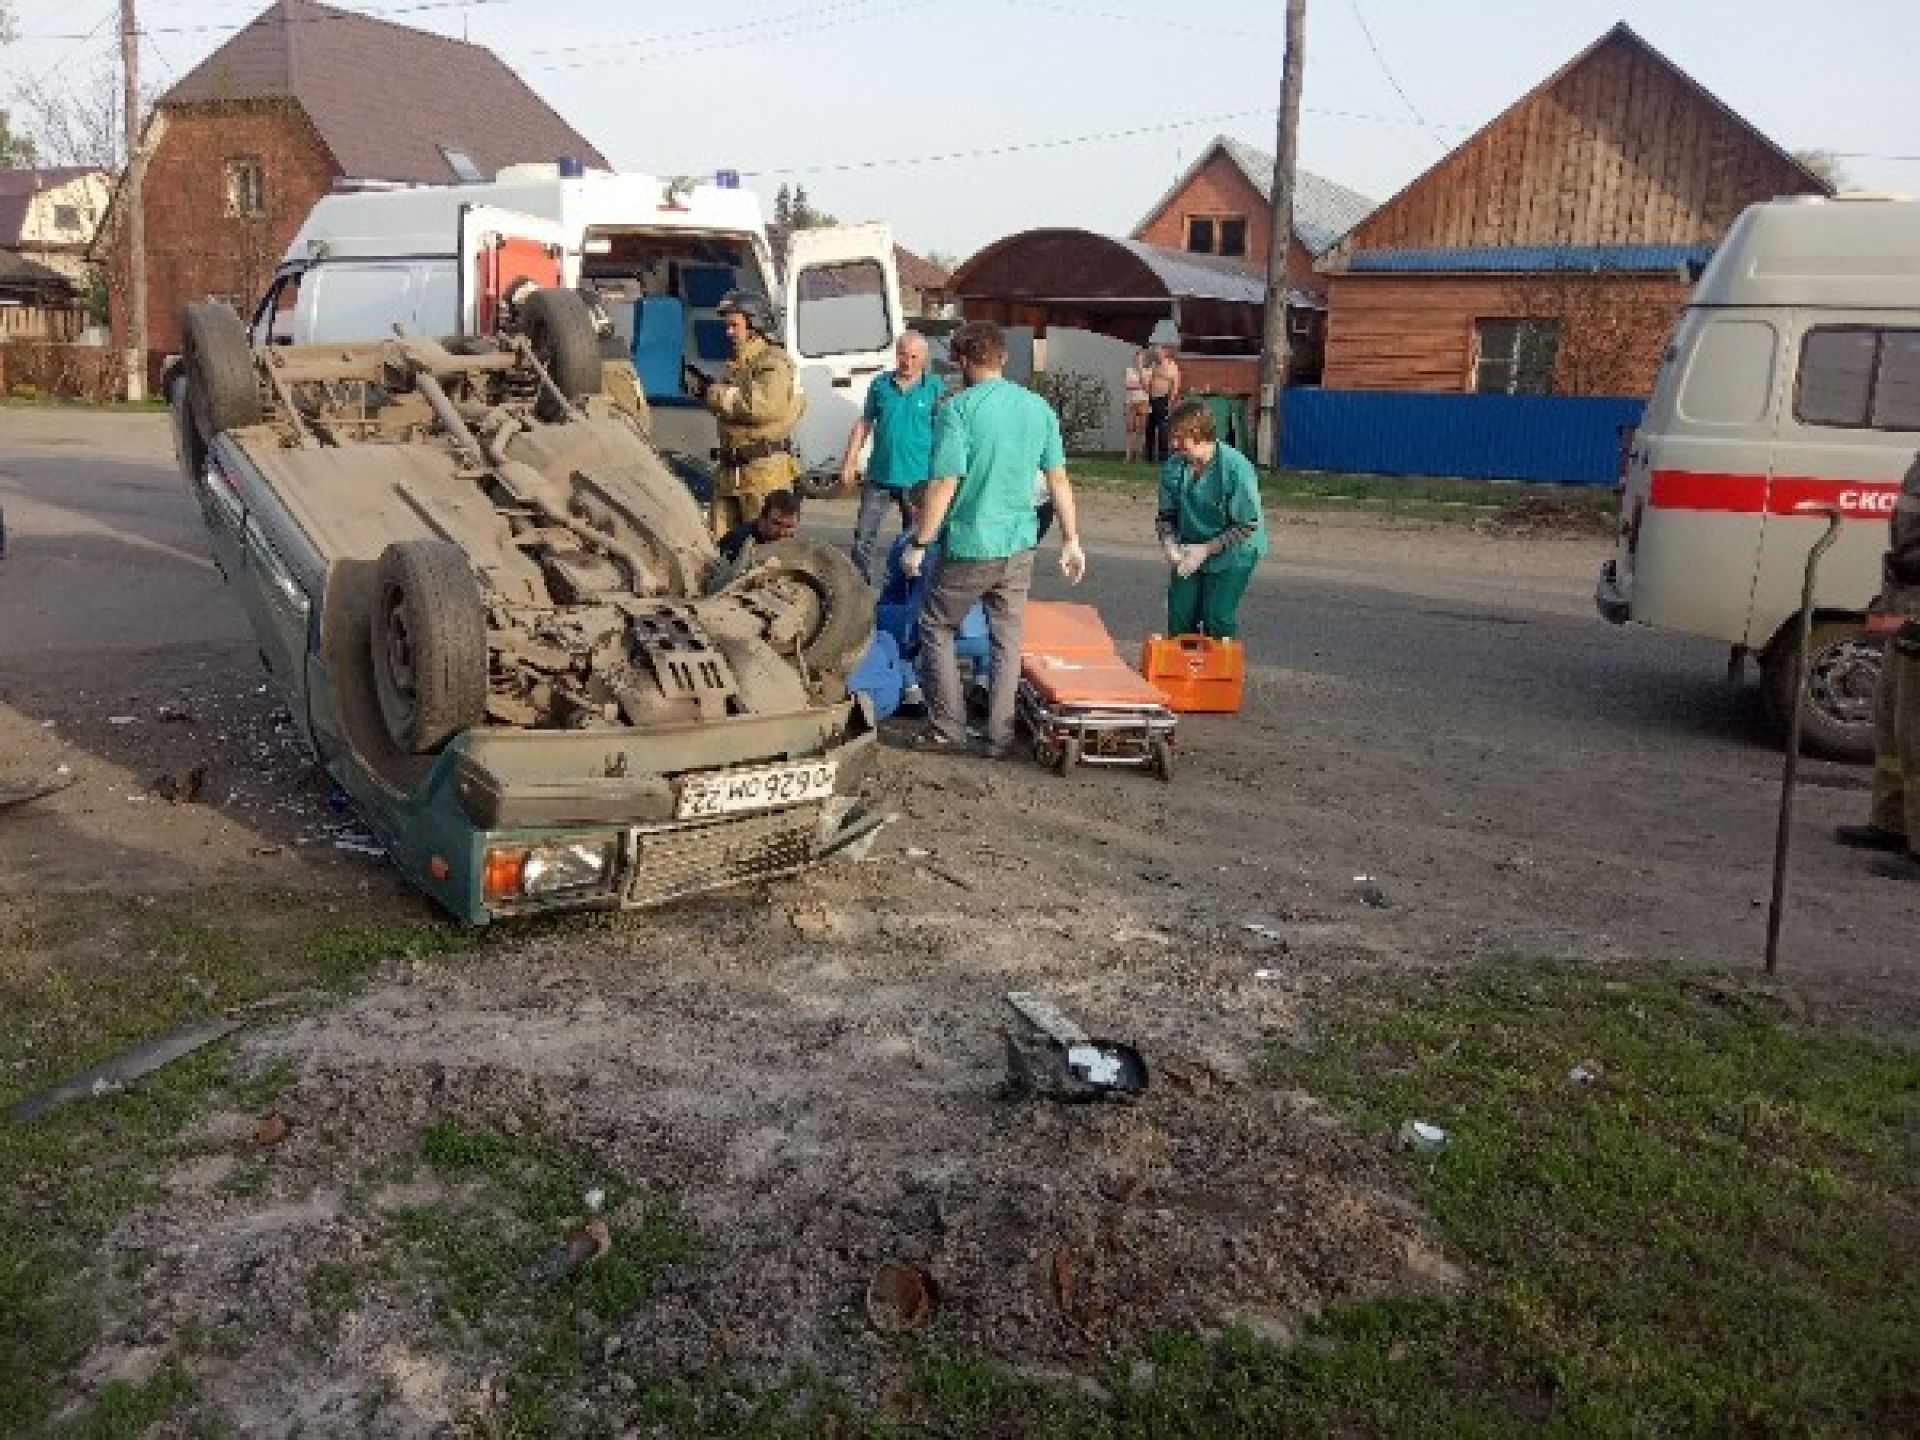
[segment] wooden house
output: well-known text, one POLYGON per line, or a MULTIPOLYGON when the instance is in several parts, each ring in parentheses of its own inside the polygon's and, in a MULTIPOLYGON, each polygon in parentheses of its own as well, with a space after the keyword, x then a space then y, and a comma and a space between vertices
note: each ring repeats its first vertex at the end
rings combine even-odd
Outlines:
POLYGON ((1699 266, 1745 206, 1781 195, 1829 193, 1827 185, 1621 23, 1352 228, 1322 259, 1330 309, 1322 385, 1338 389, 1636 396, 1648 394, 1667 334, 1699 266))

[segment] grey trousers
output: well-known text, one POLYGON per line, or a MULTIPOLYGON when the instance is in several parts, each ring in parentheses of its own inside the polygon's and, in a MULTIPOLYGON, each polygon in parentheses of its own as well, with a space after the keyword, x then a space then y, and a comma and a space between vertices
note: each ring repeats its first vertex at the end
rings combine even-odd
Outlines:
POLYGON ((988 622, 992 670, 986 736, 987 746, 997 750, 1010 746, 1014 737, 1015 702, 1020 670, 1020 645, 1025 607, 1032 579, 1035 551, 1030 548, 1007 557, 994 559, 959 559, 943 555, 925 594, 921 615, 921 678, 932 728, 958 744, 966 740, 965 710, 954 647, 955 634, 974 601, 982 602, 988 622))
POLYGON ((851 553, 852 562, 864 580, 871 584, 873 579, 871 570, 873 552, 889 506, 896 508, 903 528, 911 522, 910 489, 880 485, 869 482, 862 486, 851 553))

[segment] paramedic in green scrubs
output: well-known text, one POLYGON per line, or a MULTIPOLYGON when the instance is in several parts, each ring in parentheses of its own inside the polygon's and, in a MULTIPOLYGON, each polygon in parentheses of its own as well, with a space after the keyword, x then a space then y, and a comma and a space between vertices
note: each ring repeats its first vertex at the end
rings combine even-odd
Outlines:
POLYGON ((1170 455, 1162 469, 1156 530, 1172 572, 1168 590, 1168 634, 1200 634, 1223 639, 1237 636, 1237 609, 1258 560, 1268 548, 1255 467, 1242 453, 1218 441, 1214 419, 1204 403, 1188 401, 1175 409, 1168 423, 1170 455))

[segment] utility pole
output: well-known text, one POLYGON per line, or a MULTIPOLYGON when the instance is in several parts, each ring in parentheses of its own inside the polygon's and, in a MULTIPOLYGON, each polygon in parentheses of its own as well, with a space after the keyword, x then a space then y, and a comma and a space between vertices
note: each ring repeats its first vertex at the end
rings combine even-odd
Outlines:
POLYGON ((1287 308, 1288 262, 1293 234, 1293 199, 1304 58, 1305 0, 1287 0, 1286 31, 1274 174, 1272 178, 1270 240, 1255 442, 1258 463, 1277 469, 1280 456, 1280 402, 1289 368, 1289 342, 1287 308))
POLYGON ((135 402, 146 398, 147 315, 147 287, 143 197, 145 159, 140 146, 141 112, 138 73, 139 34, 134 0, 120 0, 121 36, 124 87, 123 110, 126 161, 122 192, 129 262, 127 381, 127 398, 135 402))

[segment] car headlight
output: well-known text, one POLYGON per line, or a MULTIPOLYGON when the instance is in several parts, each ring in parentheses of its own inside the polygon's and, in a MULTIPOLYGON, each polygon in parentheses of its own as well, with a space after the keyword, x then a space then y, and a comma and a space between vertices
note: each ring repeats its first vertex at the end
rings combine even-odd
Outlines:
POLYGON ((484 871, 484 897, 490 901, 505 901, 604 890, 612 884, 618 848, 617 839, 609 837, 534 845, 502 845, 488 848, 484 871))

